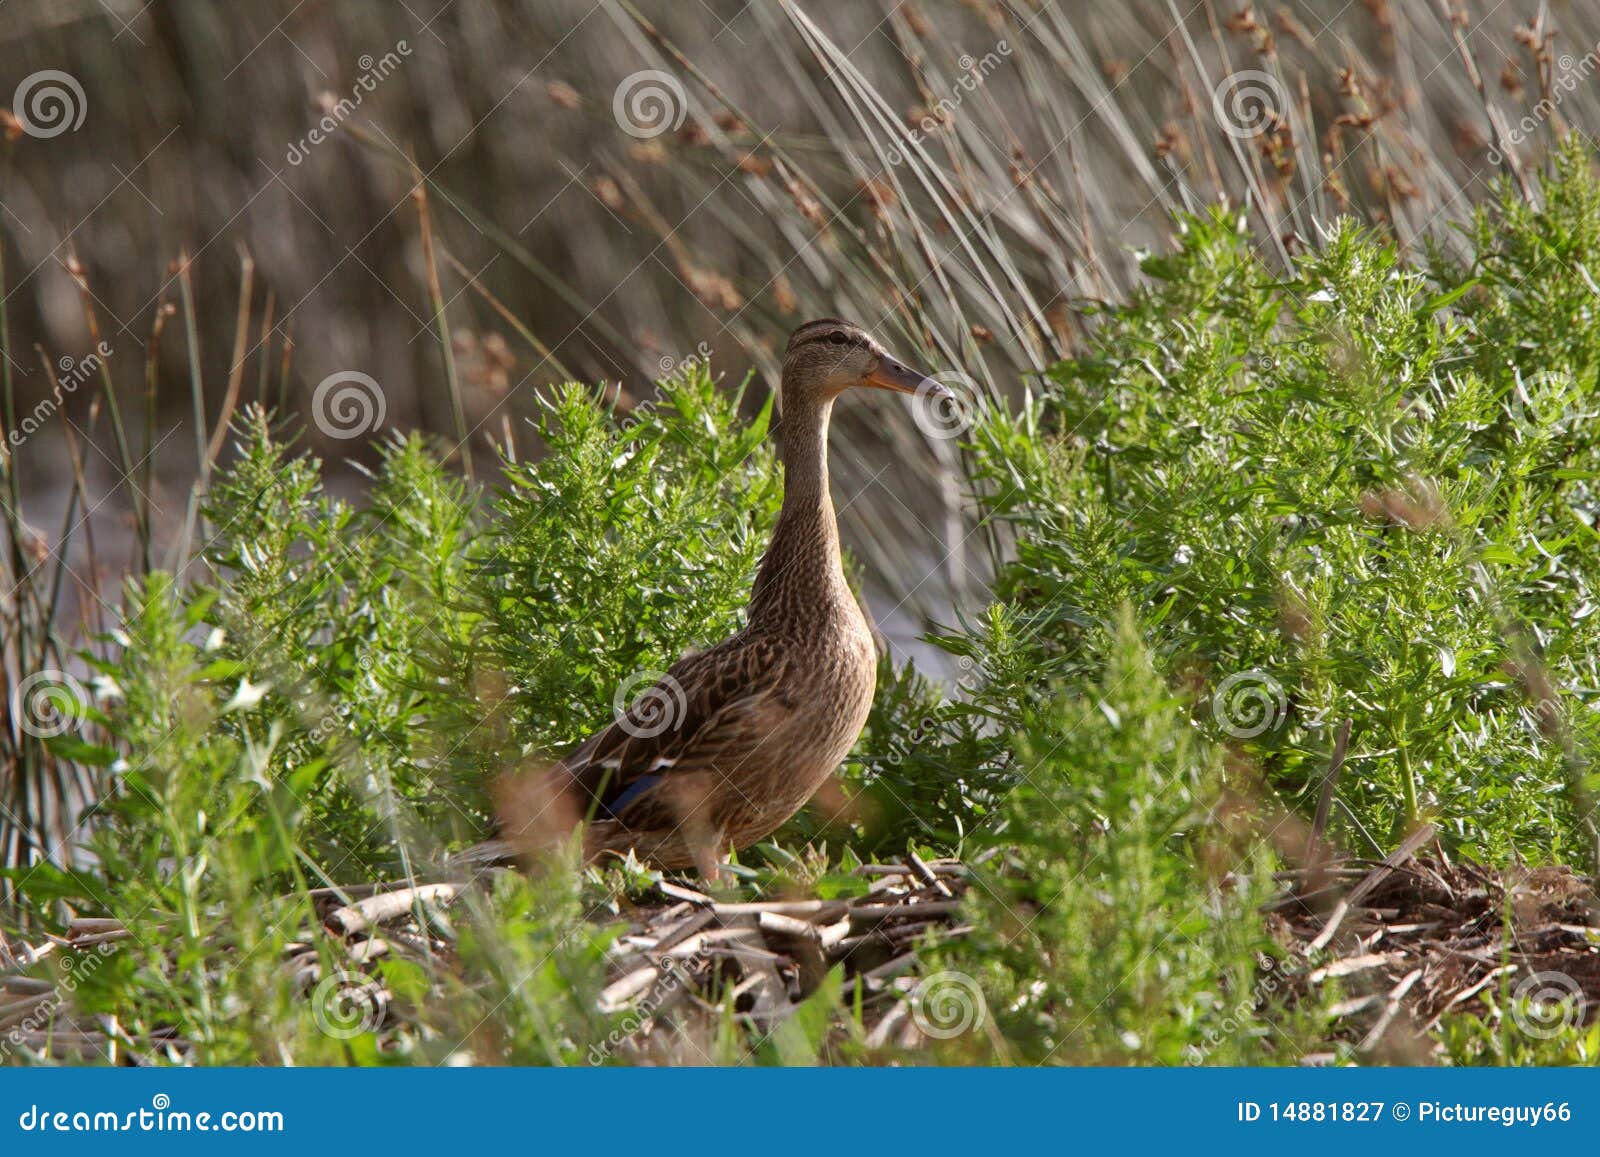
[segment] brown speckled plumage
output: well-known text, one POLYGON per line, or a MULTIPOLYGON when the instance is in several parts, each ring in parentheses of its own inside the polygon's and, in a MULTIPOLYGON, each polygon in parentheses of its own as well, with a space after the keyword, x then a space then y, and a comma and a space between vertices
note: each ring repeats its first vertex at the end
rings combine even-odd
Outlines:
POLYGON ((790 339, 783 370, 781 438, 785 480, 784 504, 753 589, 746 628, 716 646, 683 659, 615 721, 562 760, 557 772, 573 786, 590 819, 584 842, 588 856, 633 850, 643 859, 669 869, 693 865, 709 876, 727 848, 741 849, 768 835, 799 810, 842 761, 860 734, 872 702, 876 661, 871 632, 843 574, 835 513, 828 486, 827 435, 833 400, 849 387, 866 385, 906 392, 939 388, 898 363, 858 326, 825 318, 800 327, 790 339))

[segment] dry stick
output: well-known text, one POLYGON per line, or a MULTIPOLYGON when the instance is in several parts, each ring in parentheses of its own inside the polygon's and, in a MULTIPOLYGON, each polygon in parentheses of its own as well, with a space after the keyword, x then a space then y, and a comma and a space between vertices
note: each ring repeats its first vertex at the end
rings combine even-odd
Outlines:
POLYGON ((883 905, 858 905, 851 908, 850 913, 854 925, 872 927, 895 918, 951 915, 960 911, 963 902, 957 900, 943 900, 921 903, 902 903, 883 905))
POLYGON ((11 1028, 14 1025, 34 1017, 44 1008, 51 1003, 52 990, 41 994, 30 994, 19 999, 0 1003, 0 1030, 11 1028))
POLYGON ((261 330, 260 353, 256 391, 256 402, 263 407, 268 403, 266 398, 271 360, 271 347, 275 307, 275 292, 269 285, 266 295, 261 330))
POLYGON ((818 922, 824 921, 832 922, 847 910, 848 906, 845 901, 807 900, 803 901, 787 901, 724 903, 714 904, 713 909, 719 918, 744 915, 758 915, 764 912, 792 916, 807 916, 818 922))
MULTIPOLYGON (((854 901, 755 901, 742 904, 695 905, 701 894, 670 884, 669 893, 689 898, 645 916, 643 927, 619 940, 611 980, 600 1000, 608 1010, 639 1006, 644 993, 659 991, 660 977, 676 961, 709 956, 728 961, 741 975, 723 999, 754 999, 751 1015, 779 1019, 793 1010, 794 990, 773 969, 798 968, 800 994, 814 990, 826 970, 856 947, 872 945, 872 967, 856 970, 851 982, 876 1004, 888 995, 883 988, 918 962, 911 945, 938 927, 951 935, 963 935, 971 928, 946 928, 942 917, 951 902, 932 899, 958 865, 944 860, 918 866, 867 865, 863 874, 875 877, 873 894, 854 901), (852 910, 886 924, 862 936, 850 937, 852 910), (837 911, 839 920, 825 924, 837 911)), ((897 1030, 893 1022, 875 1038, 886 1042, 897 1030)), ((680 996, 700 1002, 691 991, 680 996)), ((895 1004, 884 1015, 894 1016, 895 1004)))
POLYGON ((286 318, 279 365, 278 402, 277 410, 281 414, 287 410, 288 392, 294 343, 293 338, 293 317, 286 318))
POLYGON ((1518 964, 1507 964, 1492 969, 1481 979, 1470 987, 1456 994, 1427 1027, 1431 1030, 1448 1010, 1466 1002, 1487 988, 1503 975, 1518 970, 1518 964))
POLYGON ((208 488, 210 473, 206 455, 207 435, 198 332, 191 274, 191 260, 186 250, 181 250, 178 262, 178 276, 185 332, 197 459, 197 476, 189 490, 181 535, 173 547, 174 569, 180 571, 193 552, 197 527, 201 520, 201 501, 208 488))
POLYGON ((699 908, 657 939, 651 950, 655 953, 665 953, 677 947, 691 936, 701 931, 715 920, 715 913, 708 908, 699 908))
MULTIPOLYGON (((74 473, 75 484, 69 491, 54 574, 47 603, 42 607, 41 622, 45 630, 39 641, 39 646, 33 670, 43 669, 51 649, 56 643, 50 628, 56 621, 65 574, 68 569, 66 559, 70 536, 79 522, 78 508, 90 509, 90 505, 82 480, 82 473, 80 469, 74 473)), ((55 366, 51 363, 42 346, 35 344, 35 350, 54 396, 61 397, 62 389, 56 377, 55 366)), ((72 424, 67 421, 64 425, 70 449, 72 444, 72 424)))
POLYGON ((181 250, 178 258, 180 294, 185 322, 187 351, 197 455, 202 489, 209 476, 206 454, 206 421, 197 327, 191 275, 191 262, 186 250, 181 250))
POLYGON ((441 883, 407 888, 371 897, 351 906, 342 907, 329 915, 326 922, 333 930, 349 935, 365 932, 378 925, 406 914, 419 904, 445 904, 454 899, 460 890, 457 884, 441 883))
POLYGON ((449 394, 453 422, 464 475, 469 482, 474 481, 472 455, 460 386, 442 289, 438 274, 426 181, 413 159, 412 163, 415 186, 412 195, 418 209, 427 285, 441 347, 449 394))
POLYGON ((1424 824, 1409 836, 1381 865, 1376 868, 1344 898, 1340 900, 1322 931, 1309 946, 1309 951, 1319 951, 1329 943, 1350 909, 1358 905, 1374 888, 1414 855, 1437 832, 1432 824, 1424 824))
POLYGON ((602 1012, 612 1013, 617 1011, 633 998, 652 986, 661 975, 660 969, 653 965, 647 965, 625 975, 605 987, 598 996, 597 1004, 602 1012))
MULTIPOLYGON (((76 579, 87 597, 80 600, 80 622, 84 625, 86 638, 101 634, 106 629, 103 618, 103 604, 97 593, 104 585, 95 544, 92 520, 86 516, 81 520, 89 572, 88 580, 76 579), (96 623, 91 627, 87 616, 92 612, 96 617, 96 623)), ((88 495, 82 455, 72 424, 68 421, 63 427, 73 479, 73 486, 77 505, 86 511, 92 510, 88 495)), ((91 404, 91 417, 85 432, 86 438, 92 439, 94 426, 93 420, 98 404, 91 404)), ((65 532, 58 552, 64 568, 68 544, 65 532)), ((53 622, 56 612, 56 602, 53 594, 47 624, 53 622)))
MULTIPOLYGON (((12 975, 0 980, 0 992, 37 996, 53 992, 56 985, 51 981, 33 977, 12 975)), ((37 962, 38 956, 32 948, 22 945, 25 956, 14 955, 13 959, 15 967, 30 967, 37 962)))
POLYGON ((226 438, 233 413, 238 401, 247 353, 246 345, 250 326, 250 309, 253 286, 254 262, 247 251, 241 251, 241 282, 232 362, 221 410, 206 451, 206 467, 208 471, 212 468, 226 438))
POLYGON ((1405 952, 1398 950, 1384 953, 1365 953, 1357 956, 1340 959, 1327 966, 1314 970, 1307 975, 1307 982, 1311 984, 1319 984, 1328 979, 1335 979, 1358 974, 1380 968, 1403 958, 1405 952))
POLYGON ((937 876, 930 866, 914 851, 910 851, 907 856, 913 867, 921 878, 947 898, 953 897, 953 893, 948 884, 937 876))
POLYGON ((1339 726, 1329 767, 1324 776, 1310 834, 1310 852, 1314 861, 1319 863, 1325 859, 1328 850, 1322 843, 1337 784, 1345 762, 1349 737, 1353 721, 1347 717, 1339 726))
POLYGON ((702 906, 709 906, 713 904, 711 897, 699 892, 663 880, 657 884, 657 889, 670 898, 702 906))
MULTIPOLYGON (((160 353, 162 337, 168 318, 175 313, 176 307, 159 296, 150 335, 147 340, 144 370, 144 428, 145 432, 144 453, 141 470, 145 495, 152 494, 154 489, 155 449, 158 443, 156 431, 157 417, 157 404, 160 376, 160 353)), ((144 535, 141 544, 143 573, 148 574, 153 568, 152 545, 149 535, 144 535)))
POLYGON ((891 1037, 906 1021, 910 1015, 911 1005, 910 1001, 897 1001, 867 1036, 864 1043, 868 1049, 882 1048, 887 1045, 891 1037))
POLYGON ((1348 998, 1337 1002, 1328 1008, 1327 1015, 1330 1020, 1340 1020, 1366 1010, 1373 1005, 1381 1002, 1383 998, 1375 993, 1348 998))
MULTIPOLYGON (((131 477, 135 468, 111 377, 108 359, 98 357, 98 369, 120 461, 119 465, 124 476, 131 477)), ((74 251, 66 261, 66 270, 79 288, 85 320, 96 356, 103 342, 97 313, 93 307, 94 298, 88 286, 87 277, 74 251)), ((146 504, 142 503, 139 495, 135 493, 131 500, 136 527, 146 538, 150 532, 150 513, 146 504)))
POLYGON ((1370 1051, 1378 1045, 1399 1011, 1404 997, 1423 974, 1423 969, 1419 967, 1413 970, 1402 979, 1389 994, 1383 1011, 1370 1031, 1357 1047, 1361 1051, 1370 1051))

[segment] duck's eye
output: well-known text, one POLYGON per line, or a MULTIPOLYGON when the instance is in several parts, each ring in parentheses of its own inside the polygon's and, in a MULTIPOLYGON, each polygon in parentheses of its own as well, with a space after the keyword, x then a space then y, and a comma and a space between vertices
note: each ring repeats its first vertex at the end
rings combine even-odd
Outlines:
POLYGON ((847 336, 839 333, 829 334, 828 340, 830 344, 839 345, 843 345, 848 344, 849 340, 847 336))

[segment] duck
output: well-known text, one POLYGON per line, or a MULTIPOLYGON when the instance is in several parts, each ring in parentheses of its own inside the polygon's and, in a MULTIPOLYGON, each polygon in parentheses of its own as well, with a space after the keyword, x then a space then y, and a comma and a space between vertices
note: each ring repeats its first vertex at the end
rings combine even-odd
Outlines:
MULTIPOLYGON (((847 757, 865 725, 874 697, 877 657, 874 635, 845 575, 828 468, 829 427, 835 400, 854 389, 878 389, 916 396, 923 405, 949 405, 955 400, 950 388, 896 360, 865 328, 839 318, 817 318, 798 327, 788 339, 781 370, 779 435, 784 494, 779 515, 753 584, 743 628, 716 645, 682 658, 617 711, 613 720, 550 768, 553 788, 584 821, 583 851, 586 861, 630 854, 663 871, 695 868, 706 881, 716 881, 726 856, 768 837, 803 807, 847 757)), ((501 828, 507 844, 518 846, 518 834, 501 828)))

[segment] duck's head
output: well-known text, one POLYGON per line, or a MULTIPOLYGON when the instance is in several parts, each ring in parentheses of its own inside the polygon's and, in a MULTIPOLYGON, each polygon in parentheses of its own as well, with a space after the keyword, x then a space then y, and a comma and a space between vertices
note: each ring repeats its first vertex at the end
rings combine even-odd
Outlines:
POLYGON ((955 397, 946 386, 912 369, 890 355, 877 340, 859 326, 843 320, 826 318, 809 321, 795 330, 789 340, 781 373, 786 405, 802 401, 830 400, 852 387, 876 388, 941 400, 955 397))

